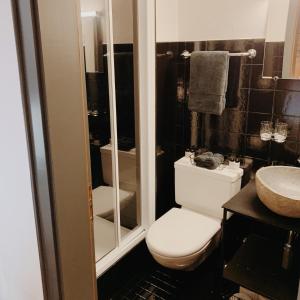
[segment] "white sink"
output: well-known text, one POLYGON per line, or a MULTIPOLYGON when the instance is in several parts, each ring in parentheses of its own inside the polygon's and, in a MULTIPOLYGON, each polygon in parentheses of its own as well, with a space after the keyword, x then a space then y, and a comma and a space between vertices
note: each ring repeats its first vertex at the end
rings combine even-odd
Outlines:
POLYGON ((296 218, 300 218, 300 168, 283 166, 270 166, 268 167, 264 167, 258 170, 256 174, 256 187, 258 196, 265 206, 266 206, 272 211, 280 215, 288 217, 296 218))

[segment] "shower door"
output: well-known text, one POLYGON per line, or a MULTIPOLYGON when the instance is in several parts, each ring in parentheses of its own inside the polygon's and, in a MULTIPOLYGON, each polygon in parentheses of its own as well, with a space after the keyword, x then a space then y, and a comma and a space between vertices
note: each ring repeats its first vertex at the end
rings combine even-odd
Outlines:
POLYGON ((81 10, 82 44, 86 84, 86 94, 89 131, 90 164, 92 188, 93 216, 96 267, 98 276, 138 242, 142 239, 145 233, 146 226, 142 219, 142 208, 149 201, 145 196, 143 205, 141 198, 141 159, 140 128, 142 123, 140 113, 138 74, 138 53, 137 10, 138 2, 134 0, 80 0, 81 10))

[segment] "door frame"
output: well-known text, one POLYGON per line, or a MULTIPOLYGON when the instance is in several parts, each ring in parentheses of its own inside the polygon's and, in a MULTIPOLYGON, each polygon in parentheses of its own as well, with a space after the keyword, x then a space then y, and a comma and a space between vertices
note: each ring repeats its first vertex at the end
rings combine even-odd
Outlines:
MULTIPOLYGON (((43 43, 49 43, 56 34, 60 39, 63 33, 58 30, 52 30, 55 20, 47 19, 48 23, 41 19, 41 15, 47 16, 50 7, 52 12, 59 8, 60 2, 51 0, 11 0, 12 2, 20 74, 22 85, 23 103, 31 165, 32 185, 34 193, 34 206, 44 295, 44 299, 92 299, 97 300, 97 290, 93 242, 92 219, 90 207, 89 183, 90 179, 87 166, 89 159, 86 143, 76 144, 80 147, 73 147, 78 141, 87 139, 87 125, 84 118, 83 79, 82 65, 83 56, 80 50, 78 41, 79 21, 79 8, 78 1, 72 1, 64 0, 66 5, 71 8, 71 14, 68 20, 68 29, 72 36, 68 42, 69 48, 76 53, 72 59, 78 67, 75 82, 79 83, 77 100, 82 99, 76 102, 77 108, 74 115, 79 121, 77 126, 81 128, 77 138, 65 143, 65 150, 76 152, 82 160, 78 165, 59 164, 62 160, 62 153, 59 153, 59 145, 53 136, 59 134, 58 129, 53 126, 55 119, 64 126, 63 116, 55 118, 56 109, 53 105, 53 96, 51 99, 51 78, 53 71, 49 70, 49 53, 44 54, 43 43), (70 182, 64 190, 62 185, 63 177, 75 173, 77 168, 83 173, 74 178, 77 185, 75 189, 80 190, 81 200, 75 199, 76 207, 73 218, 69 210, 64 208, 70 203, 71 187, 70 182), (78 26, 71 33, 70 29, 74 24, 78 26), (74 235, 72 232, 77 226, 78 234, 74 235), (79 230, 78 223, 83 225, 79 230), (64 219, 69 220, 64 225, 64 219)), ((64 11, 60 11, 53 19, 65 20, 64 11)), ((60 55, 59 49, 52 49, 56 57, 60 55)))
POLYGON ((55 225, 55 215, 52 198, 52 187, 50 170, 49 166, 50 160, 48 149, 48 139, 45 127, 46 119, 43 98, 44 96, 39 53, 39 42, 38 19, 36 15, 36 2, 29 0, 17 0, 12 2, 17 47, 23 98, 23 104, 27 130, 27 136, 30 155, 31 166, 32 184, 34 195, 34 206, 40 258, 44 295, 45 299, 62 299, 62 294, 60 273, 58 259, 58 249, 55 225))
MULTIPOLYGON (((35 214, 41 262, 41 267, 45 299, 61 299, 65 297, 67 288, 63 278, 67 265, 63 266, 61 252, 63 246, 60 242, 58 222, 61 217, 57 212, 55 177, 54 170, 58 166, 53 164, 53 152, 55 151, 51 145, 51 137, 48 126, 50 119, 46 88, 45 69, 42 54, 41 25, 39 21, 39 0, 12 0, 22 85, 24 108, 26 117, 28 141, 30 149, 31 170, 33 178, 33 182, 35 214)), ((155 43, 156 39, 155 32, 155 0, 134 0, 135 17, 134 21, 135 35, 139 42, 136 50, 138 54, 134 69, 139 71, 135 79, 138 83, 135 93, 140 100, 138 106, 140 122, 139 131, 144 133, 140 137, 140 146, 141 176, 140 180, 141 194, 141 226, 126 237, 118 248, 107 255, 100 264, 96 264, 96 273, 90 269, 91 274, 98 277, 144 239, 147 230, 155 220, 155 196, 156 192, 155 171, 156 152, 155 141, 155 103, 156 97, 155 92, 156 88, 155 79, 155 43)), ((96 285, 93 281, 93 298, 96 299, 96 285)), ((86 220, 90 222, 88 214, 85 210, 86 220)), ((76 288, 76 279, 72 287, 76 288)), ((76 18, 80 19, 80 13, 76 18)), ((88 202, 88 190, 86 202, 88 202)), ((91 251, 95 250, 91 247, 91 251)))

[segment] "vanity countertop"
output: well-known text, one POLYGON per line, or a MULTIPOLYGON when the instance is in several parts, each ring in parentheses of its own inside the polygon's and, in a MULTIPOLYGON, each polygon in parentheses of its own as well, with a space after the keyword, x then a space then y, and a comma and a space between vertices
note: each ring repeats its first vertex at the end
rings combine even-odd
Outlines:
POLYGON ((248 217, 263 223, 287 230, 292 230, 296 232, 300 233, 300 218, 295 219, 293 218, 283 217, 274 213, 264 206, 258 197, 256 191, 255 180, 252 180, 237 194, 230 200, 223 205, 224 209, 230 212, 248 217))

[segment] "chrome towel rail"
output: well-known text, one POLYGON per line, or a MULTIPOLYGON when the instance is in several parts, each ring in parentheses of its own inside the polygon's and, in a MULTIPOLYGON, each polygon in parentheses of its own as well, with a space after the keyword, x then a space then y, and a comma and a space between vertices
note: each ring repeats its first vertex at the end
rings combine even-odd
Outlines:
MULTIPOLYGON (((256 50, 254 49, 250 49, 246 52, 234 53, 229 53, 229 56, 245 56, 250 58, 251 59, 255 58, 256 56, 256 50)), ((191 55, 191 53, 189 51, 185 50, 181 53, 181 56, 185 59, 189 58, 191 55)))

